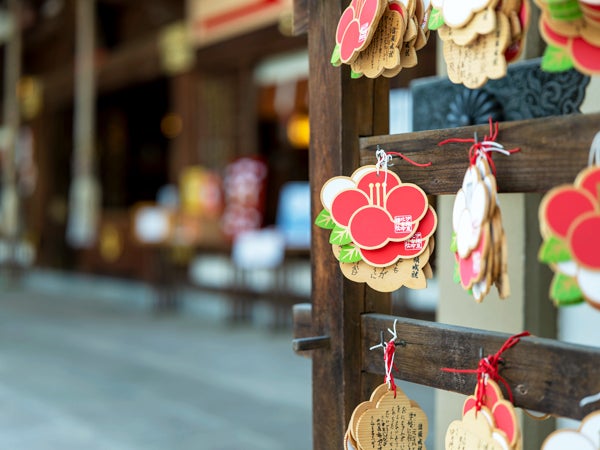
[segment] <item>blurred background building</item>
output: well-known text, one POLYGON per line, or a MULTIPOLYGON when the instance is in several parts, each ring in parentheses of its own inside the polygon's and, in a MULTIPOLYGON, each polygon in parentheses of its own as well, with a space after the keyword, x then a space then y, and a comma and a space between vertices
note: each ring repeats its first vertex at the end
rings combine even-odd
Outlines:
MULTIPOLYGON (((239 294, 261 292, 276 306, 282 304, 284 317, 291 304, 310 295, 308 246, 310 241, 308 170, 309 129, 307 87, 309 74, 306 36, 292 36, 292 4, 289 0, 267 1, 148 0, 142 3, 128 0, 32 0, 6 3, 2 17, 4 48, 5 93, 11 93, 17 84, 15 100, 5 94, 5 111, 21 111, 5 124, 4 190, 2 216, 5 223, 15 223, 12 231, 4 233, 0 246, 0 258, 8 267, 37 267, 142 280, 154 286, 159 306, 175 306, 178 288, 184 285, 239 294), (237 239, 250 231, 251 238, 237 239)), ((410 102, 402 95, 411 78, 435 74, 435 46, 429 45, 420 58, 418 67, 393 79, 395 132, 409 130, 410 102)), ((244 315, 244 303, 237 304, 235 313, 244 315)))

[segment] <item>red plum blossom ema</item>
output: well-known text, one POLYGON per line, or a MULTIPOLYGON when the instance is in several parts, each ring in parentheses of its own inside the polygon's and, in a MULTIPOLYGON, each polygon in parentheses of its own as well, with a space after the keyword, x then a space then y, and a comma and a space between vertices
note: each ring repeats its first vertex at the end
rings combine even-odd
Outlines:
POLYGON ((387 0, 352 0, 350 4, 344 11, 339 20, 336 32, 336 46, 332 58, 333 65, 348 64, 358 57, 359 53, 368 46, 375 32, 380 19, 387 7, 387 0))
POLYGON ((501 299, 508 297, 510 291, 507 270, 507 261, 506 240, 502 223, 501 212, 498 202, 496 180, 487 158, 480 154, 469 167, 464 177, 461 189, 457 193, 453 208, 453 239, 452 248, 456 260, 455 279, 464 289, 469 291, 477 302, 481 302, 495 283, 501 299))
POLYGON ((462 420, 457 420, 451 423, 447 431, 445 439, 446 449, 451 450, 456 450, 464 448, 483 448, 509 450, 521 449, 521 435, 514 407, 509 401, 505 400, 497 383, 490 379, 481 385, 477 386, 475 395, 469 396, 464 404, 462 420), (479 405, 478 394, 479 389, 486 390, 480 397, 484 400, 479 405), (473 447, 465 447, 463 442, 469 442, 473 447))
POLYGON ((557 306, 580 303, 586 301, 595 308, 600 309, 600 166, 591 166, 580 172, 573 185, 566 184, 554 188, 545 195, 539 209, 540 230, 544 240, 539 253, 540 261, 549 264, 555 273, 550 290, 550 296, 557 306))
POLYGON ((426 288, 425 278, 430 271, 428 260, 433 243, 433 235, 437 226, 437 217, 424 192, 416 185, 402 182, 396 174, 375 165, 361 167, 349 177, 335 177, 326 182, 321 191, 321 200, 324 208, 315 221, 319 227, 331 230, 330 242, 345 275, 356 282, 366 282, 374 289, 387 292, 405 286, 416 288, 426 288))
POLYGON ((547 45, 541 64, 542 69, 551 72, 560 72, 574 68, 583 73, 592 76, 600 74, 600 3, 596 0, 566 0, 558 2, 547 0, 536 0, 536 4, 540 7, 541 11, 539 22, 540 33, 547 45))

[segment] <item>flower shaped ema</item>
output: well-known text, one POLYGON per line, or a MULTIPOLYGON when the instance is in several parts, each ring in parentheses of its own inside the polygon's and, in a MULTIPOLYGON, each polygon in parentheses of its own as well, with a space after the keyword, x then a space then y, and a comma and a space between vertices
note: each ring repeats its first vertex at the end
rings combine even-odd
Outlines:
POLYGON ((457 193, 453 208, 453 228, 456 239, 456 245, 455 252, 461 284, 464 289, 470 289, 486 275, 486 265, 490 243, 490 235, 488 222, 492 209, 491 193, 495 186, 492 176, 487 176, 482 180, 480 170, 476 164, 472 164, 466 172, 461 189, 457 193))
POLYGON ((376 0, 352 0, 350 4, 344 11, 338 23, 336 31, 336 46, 332 58, 332 63, 338 66, 340 61, 347 64, 351 62, 358 56, 359 52, 367 47, 376 29, 380 18, 387 6, 388 1, 376 0))
POLYGON ((461 27, 471 20, 474 14, 488 7, 492 2, 489 0, 432 0, 432 7, 441 12, 445 24, 451 27, 461 27))
MULTIPOLYGON (((481 407, 487 414, 486 418, 495 431, 493 438, 504 444, 504 448, 514 448, 520 437, 520 433, 513 405, 509 401, 505 400, 498 384, 488 379, 484 385, 483 404, 481 407)), ((463 416, 473 410, 477 410, 477 391, 481 388, 478 384, 475 395, 468 397, 463 406, 463 416)))
POLYGON ((555 265, 558 272, 566 276, 564 283, 568 282, 569 277, 576 279, 582 295, 596 308, 600 308, 600 166, 593 166, 580 173, 573 185, 558 186, 547 193, 540 206, 540 225, 544 243, 540 251, 540 261, 555 265))
POLYGON ((426 249, 429 239, 433 234, 437 225, 437 218, 433 209, 428 204, 425 193, 416 185, 401 182, 398 176, 391 172, 380 170, 375 166, 366 166, 359 169, 350 177, 335 177, 326 182, 321 192, 321 200, 325 209, 330 215, 337 228, 347 233, 349 240, 359 252, 362 260, 374 266, 383 267, 394 263, 401 258, 412 258, 419 255, 426 249))
POLYGON ((600 446, 600 414, 596 412, 586 416, 579 426, 578 430, 570 429, 565 429, 557 430, 548 436, 542 445, 542 450, 563 450, 569 448, 581 450, 597 450, 600 446))
MULTIPOLYGON (((572 18, 563 20, 554 18, 550 4, 540 3, 544 10, 540 18, 540 31, 544 39, 548 44, 542 62, 542 69, 550 71, 561 71, 569 69, 575 66, 580 72, 590 75, 600 74, 600 41, 597 30, 600 25, 600 14, 593 16, 587 12, 582 12, 580 5, 576 0, 572 0, 568 3, 574 10, 572 18), (581 16, 586 14, 585 21, 581 16)), ((600 5, 587 4, 587 8, 596 11, 600 11, 600 5)))

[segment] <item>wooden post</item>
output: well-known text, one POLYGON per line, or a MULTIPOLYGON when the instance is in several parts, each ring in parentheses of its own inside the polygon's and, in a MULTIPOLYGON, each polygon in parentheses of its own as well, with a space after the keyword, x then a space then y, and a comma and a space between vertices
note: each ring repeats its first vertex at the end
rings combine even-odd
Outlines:
MULTIPOLYGON (((330 63, 330 56, 335 44, 335 32, 338 21, 347 2, 342 0, 311 0, 308 4, 310 18, 308 35, 310 59, 309 106, 311 133, 310 156, 310 172, 313 218, 321 209, 319 195, 322 185, 333 176, 350 174, 359 167, 359 137, 388 131, 388 92, 386 80, 350 79, 349 67, 335 68, 330 63)), ((361 358, 365 350, 361 344, 361 315, 370 309, 389 310, 388 296, 368 295, 365 286, 347 281, 342 276, 328 241, 328 234, 315 228, 312 241, 313 317, 313 332, 317 335, 330 337, 329 346, 313 351, 313 437, 315 450, 329 450, 342 447, 344 433, 354 407, 364 399, 364 392, 370 389, 361 372, 361 358)))
POLYGON ((4 144, 2 195, 2 212, 0 216, 2 223, 2 230, 10 245, 14 245, 19 233, 19 202, 17 186, 16 163, 16 143, 19 130, 20 120, 19 103, 17 97, 17 86, 21 71, 21 34, 19 21, 20 13, 19 0, 9 0, 8 4, 10 19, 12 23, 10 36, 5 49, 4 74, 4 91, 3 114, 6 136, 4 144))
POLYGON ((75 99, 73 137, 74 141, 73 160, 73 176, 70 189, 69 209, 69 219, 67 231, 67 237, 69 242, 76 247, 88 247, 94 243, 96 236, 96 230, 100 205, 100 188, 94 174, 95 107, 95 69, 94 65, 95 45, 95 0, 77 0, 76 9, 75 99))

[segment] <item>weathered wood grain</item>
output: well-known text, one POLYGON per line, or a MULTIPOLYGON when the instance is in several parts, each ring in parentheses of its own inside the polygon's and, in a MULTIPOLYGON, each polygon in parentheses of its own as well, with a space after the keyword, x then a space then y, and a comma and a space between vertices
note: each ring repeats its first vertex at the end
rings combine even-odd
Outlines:
MULTIPOLYGON (((600 114, 574 115, 501 123, 498 141, 508 149, 519 147, 521 151, 509 157, 499 154, 494 154, 494 161, 497 167, 497 179, 499 192, 544 192, 561 183, 572 183, 578 172, 586 166, 591 142, 596 132, 600 130, 600 114)), ((470 144, 453 143, 438 147, 440 141, 450 138, 472 138, 476 131, 481 140, 488 132, 489 126, 482 125, 458 128, 419 132, 396 135, 366 137, 361 139, 361 164, 374 164, 377 146, 387 151, 400 152, 420 163, 433 162, 430 167, 420 168, 403 161, 399 157, 394 157, 392 170, 399 174, 403 181, 419 184, 428 194, 436 195, 456 193, 461 185, 463 176, 468 164, 468 151, 470 144)))
MULTIPOLYGON (((344 432, 356 404, 363 400, 362 392, 371 388, 363 378, 360 370, 362 354, 360 350, 361 335, 360 316, 366 312, 382 312, 389 311, 389 296, 367 295, 365 286, 344 279, 332 254, 327 232, 315 228, 311 242, 312 266, 312 329, 316 336, 330 336, 329 348, 312 350, 313 372, 313 432, 314 450, 329 450, 342 447, 344 432)), ((334 176, 351 174, 360 163, 359 136, 388 133, 388 93, 387 80, 351 79, 349 67, 334 67, 329 63, 338 20, 347 4, 345 0, 311 0, 308 5, 309 19, 308 41, 311 72, 309 86, 311 140, 309 161, 312 198, 312 212, 315 217, 321 209, 319 192, 324 183, 334 176)))
MULTIPOLYGON (((497 352, 510 335, 488 331, 376 314, 367 314, 362 316, 362 348, 366 349, 379 342, 381 330, 389 338, 388 328, 393 328, 394 320, 398 319, 397 326, 398 339, 407 344, 396 349, 395 365, 399 368, 394 373, 396 378, 440 389, 472 395, 476 381, 476 375, 443 372, 440 368, 476 369, 480 358, 480 350, 486 356, 497 352)), ((600 380, 598 376, 600 364, 600 348, 569 344, 554 340, 532 337, 528 337, 504 353, 505 363, 501 373, 512 389, 516 406, 531 410, 579 419, 597 408, 597 404, 579 408, 579 402, 582 398, 600 392, 600 380)), ((384 374, 383 362, 381 351, 366 351, 362 369, 370 373, 384 374)))

